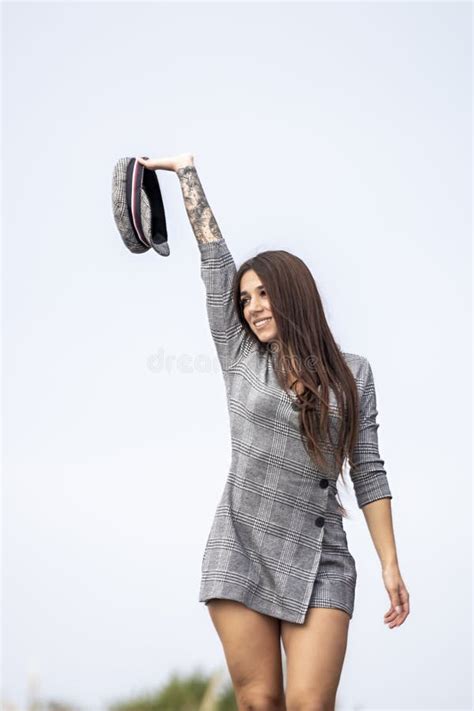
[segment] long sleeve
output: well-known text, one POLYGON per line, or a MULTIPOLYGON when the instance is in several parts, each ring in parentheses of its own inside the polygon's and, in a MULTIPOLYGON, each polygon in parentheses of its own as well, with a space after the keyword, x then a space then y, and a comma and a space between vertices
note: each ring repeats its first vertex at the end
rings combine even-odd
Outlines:
POLYGON ((376 393, 372 369, 369 361, 365 359, 366 363, 363 393, 360 400, 360 421, 358 439, 353 454, 353 465, 350 470, 350 476, 352 480, 357 501, 360 508, 373 501, 383 498, 393 498, 390 489, 384 463, 380 456, 377 430, 379 426, 377 419, 378 412, 377 407, 376 393))
POLYGON ((206 296, 206 305, 210 329, 221 367, 224 373, 244 354, 251 345, 251 337, 245 330, 240 322, 233 303, 232 294, 232 286, 236 268, 233 258, 223 237, 206 243, 197 241, 201 255, 201 277, 205 286, 206 296))

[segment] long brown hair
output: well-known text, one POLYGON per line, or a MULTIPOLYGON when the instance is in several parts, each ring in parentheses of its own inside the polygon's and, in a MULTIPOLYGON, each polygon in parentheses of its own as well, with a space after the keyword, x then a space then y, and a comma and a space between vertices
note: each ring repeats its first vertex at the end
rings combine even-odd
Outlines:
MULTIPOLYGON (((296 394, 300 408, 300 429, 305 447, 319 470, 323 472, 332 470, 334 466, 344 482, 344 465, 352 466, 352 452, 356 442, 359 424, 359 397, 354 377, 327 323, 321 298, 311 272, 302 259, 284 250, 267 250, 243 262, 235 275, 233 289, 233 301, 243 327, 258 342, 261 353, 270 350, 275 362, 277 378, 282 388, 288 390, 288 376, 293 381, 297 379, 304 385, 303 394, 296 394), (270 343, 260 341, 244 317, 240 294, 240 279, 249 268, 257 273, 267 293, 278 332, 278 339, 270 343), (337 408, 330 410, 330 391, 334 392, 337 408), (334 428, 338 436, 337 442, 333 440, 334 428)), ((338 505, 343 516, 347 517, 347 512, 338 499, 338 505)))

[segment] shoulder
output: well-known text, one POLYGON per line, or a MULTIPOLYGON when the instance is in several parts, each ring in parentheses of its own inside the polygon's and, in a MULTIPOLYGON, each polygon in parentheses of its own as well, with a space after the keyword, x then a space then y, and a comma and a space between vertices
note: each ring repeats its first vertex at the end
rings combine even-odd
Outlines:
POLYGON ((342 354, 354 377, 357 385, 360 389, 364 389, 364 388, 372 376, 372 370, 371 365, 367 357, 359 354, 351 353, 342 351, 342 354))
POLYGON ((360 377, 360 375, 366 373, 370 365, 370 364, 366 356, 358 354, 341 351, 342 354, 346 362, 350 368, 355 377, 360 377))

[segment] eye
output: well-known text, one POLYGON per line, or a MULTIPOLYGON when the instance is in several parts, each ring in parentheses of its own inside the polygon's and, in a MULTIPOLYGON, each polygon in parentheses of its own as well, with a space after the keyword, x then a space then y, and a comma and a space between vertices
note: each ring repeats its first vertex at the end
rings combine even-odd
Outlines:
MULTIPOLYGON (((245 297, 240 300, 240 304, 242 307, 245 306, 248 301, 248 299, 249 298, 245 297)), ((266 295, 266 293, 265 289, 261 289, 260 294, 261 295, 266 295)))

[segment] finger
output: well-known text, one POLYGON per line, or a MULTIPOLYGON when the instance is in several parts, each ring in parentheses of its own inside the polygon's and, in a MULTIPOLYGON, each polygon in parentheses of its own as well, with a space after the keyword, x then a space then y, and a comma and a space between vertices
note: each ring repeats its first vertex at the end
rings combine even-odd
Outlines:
POLYGON ((409 610, 408 609, 408 603, 406 602, 399 607, 401 608, 399 613, 396 613, 395 618, 389 625, 391 627, 400 626, 405 620, 408 615, 409 610))
POLYGON ((403 623, 407 617, 410 611, 409 597, 409 593, 404 585, 402 585, 400 590, 401 610, 399 624, 403 623))
POLYGON ((390 621, 388 624, 389 628, 391 628, 399 626, 401 618, 402 617, 398 614, 396 614, 394 618, 390 620, 390 621))
POLYGON ((389 625, 390 628, 394 627, 398 627, 402 624, 403 620, 403 618, 402 616, 398 616, 394 621, 394 622, 389 625))
POLYGON ((396 586, 388 590, 391 606, 389 611, 384 617, 384 622, 391 628, 398 625, 401 613, 403 612, 402 607, 403 602, 400 598, 400 586, 396 584, 396 586))
POLYGON ((403 604, 402 606, 401 623, 404 622, 408 615, 410 611, 409 603, 408 601, 404 603, 403 604))
POLYGON ((391 623, 392 622, 396 619, 397 615, 396 611, 394 609, 391 613, 387 613, 384 617, 384 623, 387 624, 391 623))
POLYGON ((390 601, 392 606, 395 610, 398 615, 402 612, 402 606, 403 600, 400 599, 400 592, 397 586, 396 588, 389 590, 390 601))

